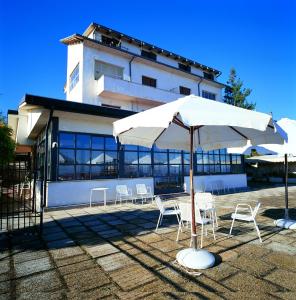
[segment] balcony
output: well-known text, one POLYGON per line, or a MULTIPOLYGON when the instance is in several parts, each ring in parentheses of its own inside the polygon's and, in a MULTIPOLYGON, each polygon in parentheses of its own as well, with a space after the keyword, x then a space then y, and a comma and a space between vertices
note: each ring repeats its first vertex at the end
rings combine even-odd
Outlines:
POLYGON ((167 103, 177 99, 182 96, 174 91, 169 91, 156 88, 120 79, 103 75, 97 80, 98 88, 98 95, 104 97, 112 98, 115 99, 131 101, 140 100, 144 102, 149 103, 153 102, 161 104, 167 103))

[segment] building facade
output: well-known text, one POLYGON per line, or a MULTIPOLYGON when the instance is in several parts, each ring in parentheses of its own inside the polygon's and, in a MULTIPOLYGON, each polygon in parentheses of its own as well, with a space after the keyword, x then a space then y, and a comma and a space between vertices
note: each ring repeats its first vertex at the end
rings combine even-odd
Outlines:
MULTIPOLYGON (((47 181, 47 206, 73 205, 89 202, 90 188, 99 187, 108 187, 107 199, 111 200, 115 198, 115 186, 120 183, 126 184, 135 191, 135 183, 144 182, 151 186, 155 193, 181 192, 188 176, 189 164, 188 152, 154 148, 150 149, 129 145, 121 145, 112 137, 112 123, 117 119, 172 101, 189 94, 195 94, 213 101, 222 101, 223 84, 217 81, 220 71, 100 25, 92 23, 83 34, 75 34, 61 40, 67 47, 68 52, 67 63, 67 77, 65 87, 66 101, 37 96, 26 95, 17 111, 10 111, 8 117, 10 126, 14 129, 16 142, 20 145, 35 147, 38 159, 39 178, 47 181)), ((197 181, 205 183, 218 179, 224 181, 226 186, 237 187, 247 186, 241 155, 227 154, 226 148, 206 153, 200 150, 196 151, 194 168, 197 181)))

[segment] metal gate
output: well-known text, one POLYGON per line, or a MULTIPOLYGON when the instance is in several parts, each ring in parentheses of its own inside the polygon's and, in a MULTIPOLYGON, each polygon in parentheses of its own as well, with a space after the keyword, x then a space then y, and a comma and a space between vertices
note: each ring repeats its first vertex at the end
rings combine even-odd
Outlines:
POLYGON ((13 232, 19 230, 40 231, 42 227, 42 223, 43 211, 41 203, 41 197, 37 191, 39 190, 36 179, 36 172, 33 167, 31 155, 19 156, 15 161, 8 163, 0 163, 0 232, 13 232))

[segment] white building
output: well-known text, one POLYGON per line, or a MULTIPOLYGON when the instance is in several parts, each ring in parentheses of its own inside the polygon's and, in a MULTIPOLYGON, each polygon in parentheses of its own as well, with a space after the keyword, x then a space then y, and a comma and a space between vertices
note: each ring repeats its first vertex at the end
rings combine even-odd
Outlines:
MULTIPOLYGON (((154 188, 156 193, 164 193, 172 191, 181 191, 188 175, 188 154, 182 151, 155 149, 145 149, 141 147, 118 145, 112 136, 112 121, 155 106, 175 100, 187 94, 195 94, 213 100, 222 101, 222 91, 225 85, 216 81, 221 72, 181 56, 100 25, 92 23, 82 35, 76 34, 60 40, 68 47, 67 70, 67 78, 65 87, 66 101, 30 95, 25 96, 17 111, 8 111, 9 124, 14 130, 16 140, 19 146, 36 148, 41 177, 47 179, 47 206, 55 206, 88 203, 91 187, 108 187, 107 199, 112 201, 115 197, 115 186, 119 183, 126 184, 135 191, 135 183, 144 182, 154 188), (47 155, 47 165, 43 161, 47 155)), ((241 157, 237 155, 228 155, 224 149, 207 153, 197 152, 195 163, 196 180, 201 184, 218 179, 233 187, 246 186, 246 178, 241 157)))

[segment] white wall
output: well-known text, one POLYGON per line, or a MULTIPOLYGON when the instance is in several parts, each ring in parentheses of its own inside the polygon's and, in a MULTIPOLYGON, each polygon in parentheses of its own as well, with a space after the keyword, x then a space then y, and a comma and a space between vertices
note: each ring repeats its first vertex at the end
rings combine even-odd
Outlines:
MULTIPOLYGON (((211 182, 219 180, 219 181, 223 181, 225 187, 232 188, 238 188, 247 187, 247 178, 246 174, 221 174, 219 175, 208 175, 194 176, 194 188, 197 190, 203 190, 203 186, 205 186, 207 191, 210 191, 211 183, 211 182)), ((187 193, 190 189, 190 185, 189 176, 185 176, 184 178, 184 182, 186 185, 187 193)))
MULTIPOLYGON (((47 206, 52 207, 73 205, 84 204, 89 204, 90 198, 90 193, 92 188, 105 187, 110 189, 106 191, 106 196, 107 202, 111 201, 114 203, 116 196, 116 185, 122 184, 127 186, 132 189, 133 195, 136 195, 136 184, 143 183, 151 187, 153 194, 154 190, 153 178, 137 178, 131 179, 105 179, 97 180, 75 181, 53 182, 48 182, 48 197, 47 195, 48 202, 47 206)), ((103 203, 104 199, 103 196, 103 192, 99 191, 93 193, 92 203, 103 203)))
MULTIPOLYGON (((94 72, 95 60, 101 61, 122 67, 124 71, 124 79, 129 79, 129 64, 130 58, 125 54, 118 51, 116 55, 102 48, 96 49, 83 44, 68 46, 68 57, 67 80, 69 80, 69 75, 80 60, 80 81, 72 91, 67 93, 67 100, 77 101, 95 105, 100 105, 102 103, 121 106, 124 109, 130 109, 134 106, 133 101, 127 100, 125 104, 122 101, 98 96, 97 82, 94 78, 94 72)), ((142 84, 142 75, 157 79, 157 88, 169 91, 172 90, 179 93, 179 86, 184 86, 191 89, 192 94, 198 95, 198 86, 199 78, 193 79, 186 74, 179 73, 175 70, 165 71, 162 66, 158 66, 148 61, 140 62, 135 59, 132 63, 132 77, 130 81, 142 84)), ((206 90, 217 94, 217 101, 221 100, 221 88, 209 82, 202 82, 201 86, 206 90)), ((178 63, 170 58, 164 56, 158 55, 158 61, 177 67, 178 63)), ((202 76, 204 72, 192 66, 192 72, 202 76)), ((127 43, 125 46, 131 48, 136 46, 127 43)), ((147 104, 145 104, 142 109, 148 109, 147 104)), ((137 54, 141 50, 138 48, 137 54)), ((69 81, 67 86, 69 91, 69 81)), ((138 105, 141 105, 139 100, 138 105)))
POLYGON ((67 84, 66 93, 66 99, 71 101, 82 102, 83 98, 83 93, 82 95, 83 87, 83 74, 84 70, 83 61, 83 52, 84 48, 83 44, 75 44, 73 45, 69 45, 68 47, 67 62, 67 76, 66 80, 67 84), (79 63, 79 81, 76 85, 71 91, 69 90, 70 86, 70 82, 69 79, 70 75, 78 63, 79 63))

